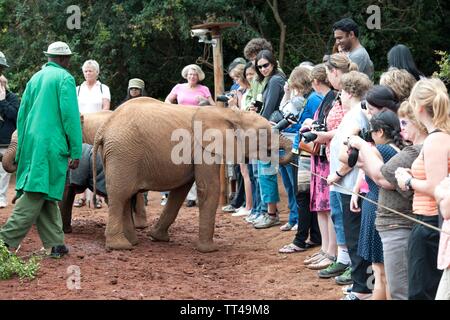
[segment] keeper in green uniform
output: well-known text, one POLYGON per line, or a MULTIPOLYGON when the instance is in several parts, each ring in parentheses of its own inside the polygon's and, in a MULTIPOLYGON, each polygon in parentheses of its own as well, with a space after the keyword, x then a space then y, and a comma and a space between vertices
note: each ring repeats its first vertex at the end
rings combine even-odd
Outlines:
POLYGON ((62 228, 62 221, 57 202, 62 199, 65 183, 67 167, 74 169, 78 167, 82 151, 82 138, 80 118, 77 101, 75 80, 67 70, 72 53, 68 45, 63 42, 56 42, 51 44, 44 53, 48 58, 48 63, 28 81, 20 106, 17 121, 18 144, 16 155, 16 162, 18 163, 16 188, 18 199, 12 214, 0 232, 0 238, 10 248, 17 248, 34 223, 45 248, 51 248, 51 256, 59 257, 69 252, 64 243, 64 234, 62 228))

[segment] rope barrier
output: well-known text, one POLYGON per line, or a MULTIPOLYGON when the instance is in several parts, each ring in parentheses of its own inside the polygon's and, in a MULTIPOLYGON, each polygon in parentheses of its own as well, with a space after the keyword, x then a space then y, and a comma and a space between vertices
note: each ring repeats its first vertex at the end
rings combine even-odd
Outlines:
MULTIPOLYGON (((353 192, 353 190, 350 190, 335 182, 332 184, 342 189, 367 201, 393 213, 401 216, 416 223, 417 223, 441 233, 446 233, 444 234, 450 235, 450 233, 443 230, 439 228, 419 220, 403 213, 397 211, 393 209, 380 204, 357 193, 353 192)), ((316 176, 323 180, 327 181, 327 178, 322 177, 322 176, 313 172, 305 167, 301 167, 297 164, 290 162, 290 164, 300 169, 307 170, 305 171, 310 171, 311 174, 316 176)))

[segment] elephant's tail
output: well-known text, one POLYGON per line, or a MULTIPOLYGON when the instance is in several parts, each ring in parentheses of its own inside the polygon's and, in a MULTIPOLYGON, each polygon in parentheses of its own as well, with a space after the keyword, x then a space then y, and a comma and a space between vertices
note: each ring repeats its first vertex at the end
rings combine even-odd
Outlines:
MULTIPOLYGON (((93 198, 94 204, 97 203, 96 200, 96 190, 97 166, 97 162, 96 160, 98 152, 100 147, 103 147, 104 141, 104 134, 103 136, 104 130, 105 130, 103 124, 97 131, 95 136, 93 150, 92 164, 93 172, 93 198)), ((105 169, 105 162, 103 161, 104 171, 105 169)))

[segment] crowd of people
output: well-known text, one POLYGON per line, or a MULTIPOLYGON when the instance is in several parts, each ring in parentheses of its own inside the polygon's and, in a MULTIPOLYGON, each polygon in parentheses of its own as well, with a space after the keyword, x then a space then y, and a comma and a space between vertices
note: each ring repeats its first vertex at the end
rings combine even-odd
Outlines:
MULTIPOLYGON (((282 134, 291 139, 295 154, 291 163, 278 168, 288 199, 289 212, 286 223, 280 226, 281 231, 295 230, 293 241, 279 249, 280 254, 292 254, 320 246, 320 250, 309 256, 304 262, 307 268, 318 271, 318 279, 334 278, 337 284, 344 285, 343 291, 345 300, 422 299, 449 299, 449 262, 450 252, 448 210, 450 154, 449 101, 447 89, 441 80, 428 78, 417 68, 409 48, 401 44, 394 46, 387 54, 388 65, 378 84, 373 83, 374 66, 368 53, 358 40, 358 27, 352 19, 345 18, 335 23, 333 27, 335 42, 333 54, 324 56, 322 63, 315 65, 307 61, 302 63, 287 77, 278 65, 270 43, 262 38, 252 39, 244 48, 244 56, 249 62, 234 63, 229 73, 239 87, 228 101, 229 107, 258 112, 278 129, 281 119, 288 119, 290 125, 280 128, 282 134), (250 68, 255 68, 256 75, 243 73, 250 68), (258 101, 264 102, 260 110, 255 107, 258 101)), ((256 230, 281 225, 277 207, 279 201, 277 172, 265 172, 270 164, 259 162, 236 167, 237 188, 235 198, 221 210, 244 217, 256 230)))
MULTIPOLYGON (((374 66, 367 51, 360 42, 357 23, 346 17, 333 25, 335 43, 332 55, 324 55, 322 63, 302 62, 287 76, 279 65, 270 42, 262 38, 251 39, 244 48, 244 58, 236 58, 227 69, 234 84, 228 96, 227 107, 247 112, 257 112, 292 142, 294 155, 290 164, 278 166, 260 160, 229 166, 229 175, 236 180, 234 193, 229 203, 221 209, 235 217, 242 217, 257 230, 279 226, 281 232, 295 231, 292 242, 279 249, 280 254, 293 254, 319 248, 304 261, 308 269, 317 270, 318 279, 334 278, 338 285, 347 285, 343 288, 344 300, 387 299, 450 299, 450 104, 447 89, 441 80, 427 77, 417 68, 409 48, 401 44, 394 46, 387 54, 387 65, 378 85, 373 83, 374 66), (278 173, 286 191, 289 211, 287 221, 281 225, 279 210, 278 173)), ((28 82, 20 107, 17 97, 9 91, 5 76, 0 77, 0 114, 3 125, 0 132, 0 151, 4 151, 17 124, 19 136, 17 187, 20 197, 10 218, 0 232, 0 239, 11 248, 16 248, 35 221, 45 248, 52 248, 52 255, 62 255, 67 253, 54 200, 61 200, 65 168, 63 162, 70 158, 70 168, 76 168, 80 155, 81 143, 78 113, 87 113, 110 109, 111 96, 108 86, 97 80, 101 69, 95 60, 87 60, 82 68, 85 81, 76 88, 74 78, 65 70, 72 51, 63 42, 50 45, 46 53, 50 62, 28 82), (69 137, 69 148, 56 138, 65 156, 54 160, 61 166, 49 167, 35 161, 33 145, 48 141, 48 131, 36 131, 37 123, 46 123, 62 137, 69 137), (73 102, 64 112, 53 112, 57 116, 44 119, 37 114, 44 95, 47 99, 45 105, 57 109, 69 100, 73 102), (37 168, 49 175, 52 185, 38 184, 37 168), (64 96, 55 97, 50 86, 58 86, 64 96)), ((164 102, 196 106, 214 106, 215 102, 208 87, 201 84, 206 75, 198 65, 186 65, 181 74, 187 82, 175 85, 164 102)), ((143 79, 130 79, 125 101, 146 95, 143 79)), ((5 207, 9 176, 0 169, 0 207, 5 207)), ((194 184, 187 198, 188 206, 196 206, 196 189, 194 184)), ((6 57, 0 52, 0 71, 8 67, 6 57)), ((81 196, 74 206, 85 206, 86 196, 81 196)), ((167 201, 167 193, 163 193, 162 205, 167 201)), ((44 147, 40 152, 53 153, 44 147)))

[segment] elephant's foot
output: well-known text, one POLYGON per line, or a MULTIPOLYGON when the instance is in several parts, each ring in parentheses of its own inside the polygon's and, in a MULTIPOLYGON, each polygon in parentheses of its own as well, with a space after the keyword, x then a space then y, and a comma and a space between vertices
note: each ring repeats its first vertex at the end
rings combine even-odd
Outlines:
POLYGON ((147 220, 145 215, 139 215, 135 214, 134 219, 134 224, 135 228, 140 229, 145 229, 148 225, 147 220))
POLYGON ((139 241, 138 240, 137 235, 134 229, 127 231, 124 232, 126 238, 133 246, 137 245, 139 241))
POLYGON ((196 244, 196 248, 199 252, 206 253, 213 252, 218 250, 218 247, 214 242, 210 241, 206 242, 202 242, 198 241, 196 244))
POLYGON ((123 233, 119 233, 114 236, 110 236, 106 235, 106 247, 107 249, 120 250, 128 250, 132 249, 133 246, 123 233))
POLYGON ((150 230, 149 235, 153 241, 169 242, 170 238, 167 231, 163 231, 158 229, 152 228, 154 229, 150 230))

